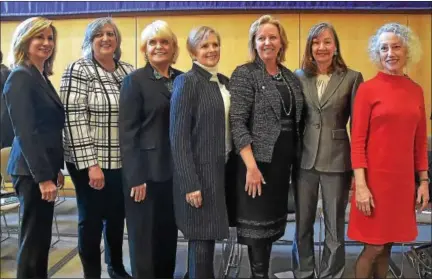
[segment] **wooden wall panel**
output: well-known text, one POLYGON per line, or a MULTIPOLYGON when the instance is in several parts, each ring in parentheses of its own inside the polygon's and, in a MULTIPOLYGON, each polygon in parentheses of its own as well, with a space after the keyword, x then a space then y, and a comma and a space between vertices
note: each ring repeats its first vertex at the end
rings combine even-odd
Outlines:
MULTIPOLYGON (((409 75, 424 88, 426 106, 428 117, 431 113, 431 32, 432 15, 384 14, 279 14, 275 16, 280 19, 285 27, 290 44, 285 65, 292 70, 298 68, 303 54, 308 31, 312 25, 322 21, 330 21, 335 27, 341 41, 341 49, 343 56, 349 67, 362 72, 366 80, 376 75, 377 69, 370 61, 367 52, 367 46, 369 38, 382 24, 394 21, 409 25, 420 37, 423 49, 423 56, 420 62, 409 69, 409 75)), ((166 20, 179 38, 180 55, 175 67, 185 71, 191 68, 191 61, 185 46, 187 35, 192 28, 201 25, 208 25, 215 28, 221 35, 222 43, 222 50, 220 66, 221 72, 229 76, 237 65, 244 63, 249 59, 247 47, 248 31, 251 23, 262 14, 230 14, 218 15, 198 15, 123 17, 114 18, 120 29, 123 39, 122 49, 123 53, 122 59, 136 67, 144 66, 144 60, 142 55, 139 51, 140 36, 141 32, 146 25, 157 19, 166 20)), ((66 65, 77 59, 81 56, 81 46, 86 26, 93 19, 65 19, 54 21, 59 32, 58 49, 54 67, 55 75, 51 78, 54 85, 58 90, 60 83, 60 79, 66 65)), ((0 22, 1 38, 1 47, 4 57, 4 63, 7 64, 7 58, 13 33, 19 22, 0 22)), ((429 121, 428 130, 428 136, 432 135, 429 121)))
POLYGON ((308 33, 310 29, 313 25, 323 21, 331 23, 335 28, 340 41, 340 50, 345 61, 350 68, 362 72, 365 80, 369 79, 376 75, 377 69, 369 59, 367 50, 369 38, 373 35, 380 26, 389 22, 398 22, 403 24, 407 24, 407 15, 377 14, 300 14, 300 48, 302 52, 300 56, 303 57, 304 50, 308 33))
POLYGON ((55 20, 54 25, 58 31, 57 50, 56 57, 54 65, 54 75, 50 78, 52 83, 56 89, 59 94, 60 83, 63 73, 67 66, 74 61, 81 57, 81 48, 83 41, 85 32, 87 25, 90 21, 89 19, 73 19, 69 20, 55 20))
POLYGON ((11 39, 16 28, 19 24, 21 22, 0 22, 1 40, 0 39, 1 50, 3 54, 3 64, 8 65, 9 65, 8 58, 8 57, 10 50, 11 39))
POLYGON ((428 127, 428 135, 431 136, 431 127, 432 123, 429 119, 431 115, 432 104, 431 99, 432 95, 431 80, 432 79, 431 68, 432 61, 431 54, 431 41, 432 33, 431 29, 432 15, 408 15, 408 25, 419 37, 421 42, 423 54, 420 62, 408 69, 409 76, 418 83, 422 86, 424 93, 425 98, 426 112, 428 127))
POLYGON ((137 66, 137 53, 136 44, 137 38, 136 21, 136 17, 118 17, 113 19, 120 31, 122 38, 122 43, 121 47, 122 49, 122 53, 121 60, 131 64, 135 67, 137 66))
MULTIPOLYGON (((220 33, 221 39, 221 60, 219 66, 221 72, 230 76, 235 67, 248 61, 249 57, 248 52, 248 34, 249 28, 252 22, 257 19, 260 15, 256 14, 246 14, 244 15, 208 15, 202 16, 198 15, 188 16, 143 17, 138 18, 137 26, 138 28, 138 50, 140 45, 140 35, 143 29, 154 20, 158 19, 165 20, 170 26, 178 39, 180 50, 180 55, 175 67, 184 71, 189 70, 192 64, 186 48, 186 40, 189 33, 193 28, 202 25, 206 25, 214 28, 220 33)), ((290 14, 286 15, 279 15, 278 17, 282 22, 288 35, 290 42, 290 46, 287 53, 287 60, 286 65, 290 68, 296 67, 298 63, 298 15, 290 14)), ((142 54, 138 57, 138 66, 142 66, 145 64, 142 54)))

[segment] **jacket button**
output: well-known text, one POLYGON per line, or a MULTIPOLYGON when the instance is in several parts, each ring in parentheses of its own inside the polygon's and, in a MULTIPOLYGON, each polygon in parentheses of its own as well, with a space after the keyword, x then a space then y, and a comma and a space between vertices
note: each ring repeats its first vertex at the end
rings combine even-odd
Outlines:
POLYGON ((315 124, 316 129, 320 129, 320 124, 315 124))

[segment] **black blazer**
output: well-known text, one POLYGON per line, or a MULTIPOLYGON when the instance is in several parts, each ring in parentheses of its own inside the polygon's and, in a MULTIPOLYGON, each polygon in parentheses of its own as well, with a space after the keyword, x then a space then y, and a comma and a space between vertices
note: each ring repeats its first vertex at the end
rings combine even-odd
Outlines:
MULTIPOLYGON (((0 98, 1 102, 0 119, 0 148, 7 147, 11 146, 14 135, 5 101, 3 94, 0 98)), ((3 92, 3 89, 7 79, 10 74, 10 70, 4 65, 2 64, 0 65, 1 77, 1 92, 3 92)))
POLYGON ((46 76, 44 78, 35 66, 19 66, 13 70, 5 85, 3 92, 8 109, 15 135, 7 168, 8 173, 12 175, 31 175, 36 183, 55 179, 64 164, 63 156, 62 135, 62 130, 64 127, 65 118, 63 106, 53 86, 46 76))
MULTIPOLYGON (((124 78, 120 94, 119 113, 119 134, 122 159, 123 174, 125 178, 125 185, 129 188, 151 181, 165 181, 172 178, 172 159, 169 138, 169 126, 170 102, 171 94, 165 85, 163 80, 155 78, 153 69, 149 63, 144 67, 136 70, 124 78)), ((174 74, 174 78, 183 72, 172 68, 174 74)))

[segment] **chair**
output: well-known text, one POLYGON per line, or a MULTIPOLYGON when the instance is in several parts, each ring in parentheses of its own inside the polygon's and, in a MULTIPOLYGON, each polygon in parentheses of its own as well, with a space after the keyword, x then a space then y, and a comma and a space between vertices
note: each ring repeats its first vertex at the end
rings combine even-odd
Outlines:
POLYGON ((417 247, 411 247, 411 250, 405 253, 405 255, 409 261, 411 265, 416 271, 420 279, 432 279, 432 243, 424 245, 417 247))
POLYGON ((12 185, 12 181, 11 177, 7 172, 6 170, 9 157, 11 149, 11 147, 5 147, 0 150, 1 154, 1 158, 0 173, 2 178, 1 181, 1 189, 7 190, 5 189, 7 188, 13 188, 12 185))
MULTIPOLYGON (((417 241, 407 244, 410 246, 410 250, 404 253, 405 256, 408 260, 411 265, 416 271, 418 275, 421 279, 432 279, 432 241, 430 240, 428 241, 417 241)), ((417 223, 419 227, 425 226, 430 230, 432 223, 432 208, 430 208, 416 214, 417 223)), ((390 270, 396 278, 400 278, 403 274, 403 264, 400 270, 390 270)))
MULTIPOLYGON (((2 242, 9 238, 11 233, 15 233, 19 235, 20 231, 21 218, 20 209, 20 204, 17 196, 13 188, 11 176, 7 173, 6 169, 9 158, 11 147, 5 147, 0 150, 1 156, 1 164, 0 168, 1 180, 1 198, 0 215, 3 220, 4 224, 4 228, 8 236, 0 241, 2 242), (5 214, 17 208, 18 220, 18 226, 16 229, 8 227, 7 220, 6 215, 5 214)), ((60 241, 60 235, 58 227, 57 216, 54 210, 53 219, 53 224, 56 230, 56 239, 52 242, 51 247, 60 241)), ((57 191, 56 206, 62 202, 57 202, 59 199, 59 191, 57 191)))
POLYGON ((7 236, 4 238, 2 238, 0 242, 2 242, 10 238, 11 234, 11 233, 15 233, 19 234, 20 222, 20 218, 18 218, 18 224, 17 228, 10 228, 7 222, 6 213, 7 213, 16 209, 19 217, 20 205, 19 201, 17 197, 14 193, 7 192, 2 190, 1 194, 0 203, 0 213, 1 217, 3 220, 4 226, 1 226, 1 233, 6 232, 7 236))

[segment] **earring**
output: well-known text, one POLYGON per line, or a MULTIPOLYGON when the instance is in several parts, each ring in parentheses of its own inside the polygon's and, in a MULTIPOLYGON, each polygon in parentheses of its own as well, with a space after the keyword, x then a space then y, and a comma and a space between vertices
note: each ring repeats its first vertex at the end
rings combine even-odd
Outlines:
POLYGON ((337 56, 338 54, 337 48, 334 53, 334 56, 337 56))

